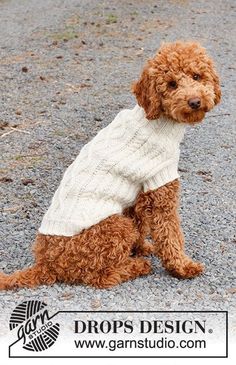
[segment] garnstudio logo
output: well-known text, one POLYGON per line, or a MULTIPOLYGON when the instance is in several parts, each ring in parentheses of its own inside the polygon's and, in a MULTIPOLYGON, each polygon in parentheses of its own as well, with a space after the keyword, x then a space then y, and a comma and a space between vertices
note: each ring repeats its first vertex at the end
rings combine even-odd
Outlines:
POLYGON ((17 328, 17 332, 18 340, 23 340, 23 344, 22 347, 27 350, 37 352, 46 350, 54 344, 58 338, 60 327, 59 323, 53 323, 49 316, 48 311, 45 307, 48 306, 44 303, 39 301, 32 300, 34 301, 26 301, 16 306, 11 315, 9 323, 10 330, 17 328))

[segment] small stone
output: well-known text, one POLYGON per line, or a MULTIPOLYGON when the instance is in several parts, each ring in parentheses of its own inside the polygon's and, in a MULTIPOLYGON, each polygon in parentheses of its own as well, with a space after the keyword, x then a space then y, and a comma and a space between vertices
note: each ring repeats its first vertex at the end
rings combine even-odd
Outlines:
POLYGON ((102 121, 102 118, 97 116, 95 116, 94 119, 96 121, 102 121))
POLYGON ((0 177, 0 182, 7 183, 13 182, 13 179, 9 177, 5 176, 1 178, 0 177))
POLYGON ((0 129, 3 129, 5 128, 10 124, 6 121, 0 121, 0 129))
POLYGON ((64 293, 59 297, 63 300, 69 300, 73 298, 74 298, 74 294, 71 292, 67 292, 65 293, 64 293))
POLYGON ((202 299, 203 299, 203 294, 199 292, 197 292, 196 295, 197 298, 202 299))
POLYGON ((28 68, 25 66, 22 67, 22 72, 27 73, 28 72, 28 68))
POLYGON ((188 172, 188 170, 183 168, 178 168, 178 171, 181 172, 188 172))
POLYGON ((17 115, 22 115, 22 114, 21 110, 16 110, 15 113, 17 115))
POLYGON ((101 307, 101 303, 100 299, 94 299, 91 303, 91 308, 96 309, 100 308, 101 307))
POLYGON ((29 178, 25 178, 27 179, 23 179, 21 180, 22 184, 26 186, 30 184, 33 185, 34 185, 34 180, 33 180, 29 178))
POLYGON ((197 175, 207 176, 211 175, 211 172, 209 171, 198 170, 197 173, 197 175))

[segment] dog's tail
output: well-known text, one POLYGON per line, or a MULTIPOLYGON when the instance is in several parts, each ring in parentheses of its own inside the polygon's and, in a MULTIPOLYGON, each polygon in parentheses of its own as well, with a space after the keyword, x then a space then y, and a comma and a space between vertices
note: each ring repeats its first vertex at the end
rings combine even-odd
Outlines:
POLYGON ((21 271, 17 271, 13 273, 8 275, 0 272, 0 290, 7 290, 17 288, 24 288, 22 287, 31 288, 36 287, 36 286, 45 284, 50 285, 56 281, 56 276, 51 273, 48 267, 42 265, 36 264, 33 266, 28 268, 21 271))

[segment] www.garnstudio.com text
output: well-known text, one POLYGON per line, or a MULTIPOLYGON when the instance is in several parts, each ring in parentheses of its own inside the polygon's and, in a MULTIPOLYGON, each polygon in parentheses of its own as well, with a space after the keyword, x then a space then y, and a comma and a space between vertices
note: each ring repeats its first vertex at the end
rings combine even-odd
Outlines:
POLYGON ((160 349, 169 349, 178 348, 187 349, 185 348, 191 349, 189 348, 201 349, 206 348, 206 340, 181 340, 177 342, 173 340, 169 339, 165 337, 161 337, 160 339, 156 340, 151 340, 147 338, 140 340, 114 340, 112 339, 108 341, 104 340, 76 340, 74 341, 76 349, 107 349, 110 351, 114 351, 117 349, 160 349))

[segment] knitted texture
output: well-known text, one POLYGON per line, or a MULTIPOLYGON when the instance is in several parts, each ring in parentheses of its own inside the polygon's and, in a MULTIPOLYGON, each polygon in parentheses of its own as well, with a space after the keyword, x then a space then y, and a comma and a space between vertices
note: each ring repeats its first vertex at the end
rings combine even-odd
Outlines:
POLYGON ((140 106, 136 105, 133 110, 122 110, 109 125, 98 133, 89 143, 82 148, 80 153, 72 164, 68 167, 47 211, 43 219, 39 232, 44 234, 66 236, 72 236, 114 214, 120 214, 126 208, 132 205, 140 191, 154 190, 179 177, 178 173, 179 145, 183 137, 185 128, 184 124, 162 118, 150 121, 146 119, 144 110, 140 106))

